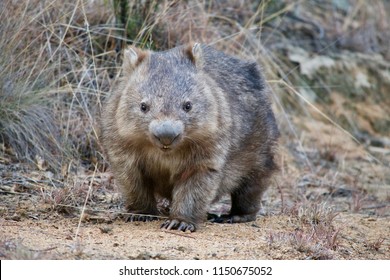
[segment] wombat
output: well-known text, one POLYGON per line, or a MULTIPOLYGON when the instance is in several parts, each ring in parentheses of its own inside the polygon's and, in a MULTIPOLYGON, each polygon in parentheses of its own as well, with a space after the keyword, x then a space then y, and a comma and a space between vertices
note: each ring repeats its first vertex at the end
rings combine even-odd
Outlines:
POLYGON ((102 141, 115 177, 122 188, 125 200, 125 206, 130 213, 144 215, 133 215, 130 220, 152 220, 154 215, 159 215, 156 198, 164 198, 170 201, 169 218, 162 224, 161 228, 195 231, 201 222, 206 219, 210 205, 226 194, 230 194, 232 203, 230 213, 217 218, 216 222, 246 222, 255 220, 260 207, 260 201, 272 174, 277 168, 274 158, 279 133, 269 99, 265 82, 258 65, 253 62, 244 61, 226 54, 206 45, 195 43, 160 52, 156 52, 130 47, 124 52, 122 75, 116 87, 103 108, 102 117, 102 141))

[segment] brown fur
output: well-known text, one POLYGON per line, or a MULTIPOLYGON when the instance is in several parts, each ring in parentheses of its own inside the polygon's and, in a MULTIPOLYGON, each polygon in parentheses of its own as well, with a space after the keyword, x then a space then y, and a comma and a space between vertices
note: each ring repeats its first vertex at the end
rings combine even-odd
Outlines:
POLYGON ((127 211, 148 215, 157 215, 156 196, 167 198, 170 202, 169 219, 162 224, 163 228, 195 231, 200 223, 205 219, 211 203, 227 193, 231 194, 232 206, 230 214, 215 219, 222 222, 247 222, 255 219, 260 207, 261 197, 267 186, 271 175, 276 169, 274 161, 274 152, 279 134, 267 94, 267 89, 257 63, 243 61, 225 54, 205 45, 193 44, 162 52, 153 52, 140 50, 133 47, 125 52, 122 77, 104 107, 102 117, 102 140, 115 176, 123 191, 127 211))

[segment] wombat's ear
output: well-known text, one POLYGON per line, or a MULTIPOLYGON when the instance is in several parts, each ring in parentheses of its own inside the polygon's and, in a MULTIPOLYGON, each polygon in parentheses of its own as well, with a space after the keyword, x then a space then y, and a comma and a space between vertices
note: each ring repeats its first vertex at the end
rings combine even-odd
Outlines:
POLYGON ((185 53, 188 57, 195 65, 197 68, 201 68, 203 64, 203 58, 202 47, 200 43, 191 43, 193 44, 188 44, 185 50, 185 53))
POLYGON ((123 69, 126 73, 130 73, 144 60, 147 55, 147 52, 134 47, 128 47, 128 48, 124 50, 123 65, 123 69))

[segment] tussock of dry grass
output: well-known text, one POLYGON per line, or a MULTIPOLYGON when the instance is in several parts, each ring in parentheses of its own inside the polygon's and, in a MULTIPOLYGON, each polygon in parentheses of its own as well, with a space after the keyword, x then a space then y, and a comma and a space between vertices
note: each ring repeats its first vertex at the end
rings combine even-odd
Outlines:
POLYGON ((94 127, 96 113, 99 109, 100 97, 110 86, 112 73, 115 66, 115 59, 107 63, 103 63, 110 55, 110 51, 105 48, 113 43, 109 39, 109 30, 103 25, 94 26, 109 19, 108 13, 104 12, 104 5, 84 5, 83 1, 70 1, 66 3, 58 1, 26 1, 15 4, 11 1, 2 1, 1 47, 3 51, 0 61, 1 104, 0 109, 1 120, 0 125, 3 142, 10 146, 14 155, 19 159, 28 159, 37 164, 37 158, 43 158, 54 171, 58 172, 64 166, 75 160, 79 162, 85 160, 90 161, 99 157, 97 142, 97 133, 94 127))

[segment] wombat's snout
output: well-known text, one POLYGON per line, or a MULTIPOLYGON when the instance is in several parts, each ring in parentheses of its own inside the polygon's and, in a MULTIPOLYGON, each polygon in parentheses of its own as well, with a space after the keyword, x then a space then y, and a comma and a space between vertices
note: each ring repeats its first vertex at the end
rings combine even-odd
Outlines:
POLYGON ((168 149, 175 144, 181 137, 184 128, 182 122, 178 121, 167 120, 161 121, 154 120, 150 123, 149 128, 150 133, 152 134, 155 139, 163 149, 168 149))

